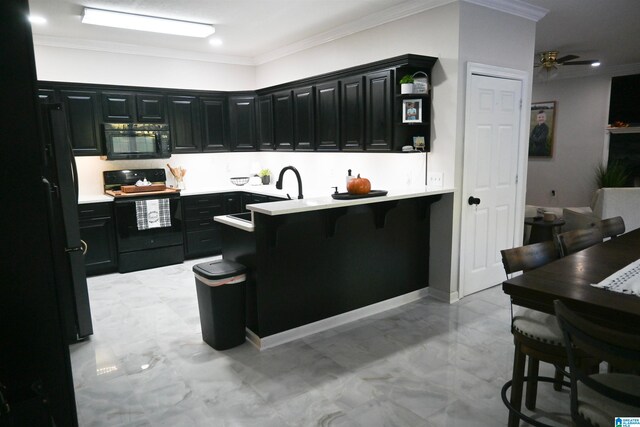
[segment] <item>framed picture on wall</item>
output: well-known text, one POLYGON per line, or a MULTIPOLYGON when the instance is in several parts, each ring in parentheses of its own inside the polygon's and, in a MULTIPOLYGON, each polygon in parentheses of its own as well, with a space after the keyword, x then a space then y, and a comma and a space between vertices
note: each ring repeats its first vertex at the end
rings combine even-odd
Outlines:
POLYGON ((550 101, 548 102, 537 102, 531 104, 530 126, 529 149, 529 157, 536 157, 551 158, 553 153, 556 101, 550 101))
POLYGON ((422 123, 422 99, 406 99, 402 101, 402 119, 403 123, 422 123))

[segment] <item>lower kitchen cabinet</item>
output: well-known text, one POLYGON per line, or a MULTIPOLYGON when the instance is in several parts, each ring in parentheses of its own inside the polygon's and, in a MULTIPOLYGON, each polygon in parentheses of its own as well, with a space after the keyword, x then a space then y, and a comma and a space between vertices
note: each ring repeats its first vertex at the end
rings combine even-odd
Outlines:
POLYGON ((222 241, 220 231, 220 225, 214 221, 213 217, 217 215, 221 215, 225 213, 224 204, 224 199, 222 194, 206 194, 208 195, 188 196, 183 198, 184 227, 185 258, 195 258, 220 254, 222 241))
POLYGON ((117 271, 117 256, 115 230, 112 207, 112 203, 99 203, 83 204, 79 205, 79 220, 81 239, 86 243, 86 252, 84 256, 86 272, 87 276, 110 273, 117 271))

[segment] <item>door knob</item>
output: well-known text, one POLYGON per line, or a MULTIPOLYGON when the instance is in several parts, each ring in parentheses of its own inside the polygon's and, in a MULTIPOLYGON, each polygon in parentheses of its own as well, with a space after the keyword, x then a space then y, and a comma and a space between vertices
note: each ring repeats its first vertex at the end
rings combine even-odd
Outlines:
POLYGON ((471 205, 479 205, 481 201, 479 198, 476 198, 472 196, 470 196, 468 200, 468 204, 471 205))

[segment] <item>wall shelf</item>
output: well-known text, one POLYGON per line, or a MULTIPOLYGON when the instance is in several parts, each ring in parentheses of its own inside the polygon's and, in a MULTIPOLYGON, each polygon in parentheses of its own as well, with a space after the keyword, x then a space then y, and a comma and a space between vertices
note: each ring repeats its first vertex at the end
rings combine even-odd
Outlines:
POLYGON ((640 126, 637 126, 633 127, 607 127, 606 129, 609 133, 614 134, 625 134, 640 133, 640 126))

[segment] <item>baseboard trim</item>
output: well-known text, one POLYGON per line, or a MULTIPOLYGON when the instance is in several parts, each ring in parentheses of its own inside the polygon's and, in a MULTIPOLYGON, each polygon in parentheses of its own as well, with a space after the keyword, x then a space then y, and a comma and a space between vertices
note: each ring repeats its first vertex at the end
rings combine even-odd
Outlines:
POLYGON ((421 289, 377 303, 308 324, 286 331, 264 337, 260 337, 248 328, 246 330, 247 340, 261 351, 320 332, 376 314, 398 307, 423 298, 431 294, 433 290, 426 287, 421 289))
POLYGON ((439 290, 434 288, 430 288, 429 293, 430 296, 438 300, 443 301, 449 303, 453 303, 459 300, 459 295, 458 291, 452 292, 448 292, 439 290))

